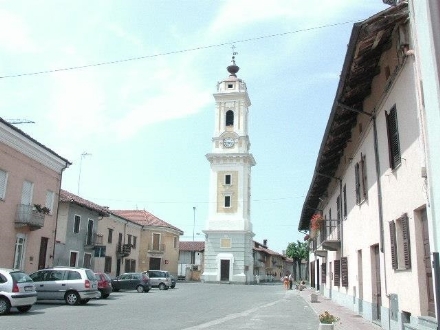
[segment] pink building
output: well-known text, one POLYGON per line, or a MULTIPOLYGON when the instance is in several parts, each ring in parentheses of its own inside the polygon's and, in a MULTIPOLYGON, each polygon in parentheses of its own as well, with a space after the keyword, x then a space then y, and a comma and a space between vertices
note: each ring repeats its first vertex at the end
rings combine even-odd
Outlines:
POLYGON ((14 268, 21 269, 29 273, 41 268, 53 265, 53 260, 58 202, 63 170, 67 168, 71 163, 29 136, 19 129, 0 118, 0 218, 2 225, 0 233, 0 267, 14 268))

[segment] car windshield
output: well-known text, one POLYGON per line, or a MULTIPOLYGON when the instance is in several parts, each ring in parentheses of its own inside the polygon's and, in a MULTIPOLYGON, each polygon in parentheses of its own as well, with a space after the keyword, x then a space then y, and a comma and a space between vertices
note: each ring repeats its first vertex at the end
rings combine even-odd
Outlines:
POLYGON ((26 273, 22 272, 11 272, 10 274, 13 279, 16 283, 22 283, 33 282, 33 281, 26 273))
POLYGON ((88 269, 86 270, 85 270, 87 277, 90 280, 97 280, 97 277, 96 277, 94 272, 88 269))

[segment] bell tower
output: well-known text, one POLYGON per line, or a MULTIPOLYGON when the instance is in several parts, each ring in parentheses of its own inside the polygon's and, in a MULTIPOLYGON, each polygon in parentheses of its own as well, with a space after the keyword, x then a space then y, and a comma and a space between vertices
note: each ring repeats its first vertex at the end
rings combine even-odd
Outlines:
POLYGON ((254 235, 250 218, 251 210, 251 169, 256 163, 250 151, 250 141, 248 133, 248 124, 250 101, 245 82, 237 77, 238 67, 235 62, 235 53, 233 53, 232 62, 227 68, 229 77, 217 83, 217 92, 213 95, 216 103, 214 125, 214 133, 212 139, 212 150, 206 157, 210 163, 210 174, 209 209, 205 235, 204 273, 201 278, 207 282, 219 282, 250 283, 253 279, 253 259, 252 252, 254 235))

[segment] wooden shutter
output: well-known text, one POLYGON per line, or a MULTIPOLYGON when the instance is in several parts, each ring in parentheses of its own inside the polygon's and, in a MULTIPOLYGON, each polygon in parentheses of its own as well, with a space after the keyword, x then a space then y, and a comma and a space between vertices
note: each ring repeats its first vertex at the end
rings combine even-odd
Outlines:
POLYGON ((409 228, 409 220, 407 214, 404 214, 401 219, 402 232, 403 242, 403 249, 404 257, 405 269, 410 269, 411 267, 411 258, 409 228))
POLYGON ((393 269, 397 269, 398 267, 397 250, 396 237, 396 228, 394 220, 389 222, 390 235, 391 253, 391 257, 392 267, 393 269))
POLYGON ((340 260, 334 260, 334 285, 336 286, 340 286, 340 260))
POLYGON ((366 160, 366 156, 361 153, 361 159, 360 163, 361 177, 362 195, 362 198, 366 200, 368 195, 367 194, 367 179, 366 160))
POLYGON ((359 168, 359 163, 356 163, 355 166, 355 182, 356 200, 356 204, 360 204, 361 201, 360 196, 360 185, 359 168))
POLYGON ((326 283, 326 263, 322 263, 324 264, 321 264, 321 283, 324 284, 326 283))
POLYGON ((344 287, 348 287, 348 261, 347 257, 342 257, 341 260, 341 266, 342 286, 344 287))
POLYGON ((386 114, 386 120, 388 135, 389 150, 390 166, 393 169, 397 167, 401 162, 400 148, 399 139, 398 129, 397 116, 397 111, 395 106, 386 114))

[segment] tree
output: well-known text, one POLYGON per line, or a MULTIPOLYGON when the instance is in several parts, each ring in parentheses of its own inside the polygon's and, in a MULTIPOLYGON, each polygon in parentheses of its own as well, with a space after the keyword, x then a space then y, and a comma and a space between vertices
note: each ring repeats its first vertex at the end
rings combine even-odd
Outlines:
POLYGON ((289 257, 293 259, 294 278, 295 282, 299 276, 301 279, 301 261, 304 260, 308 260, 309 252, 309 242, 300 242, 298 239, 297 243, 293 242, 289 243, 286 250, 286 255, 289 257))

